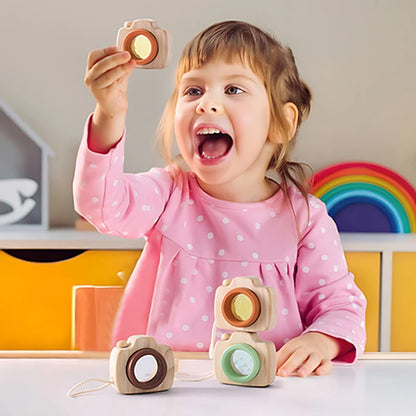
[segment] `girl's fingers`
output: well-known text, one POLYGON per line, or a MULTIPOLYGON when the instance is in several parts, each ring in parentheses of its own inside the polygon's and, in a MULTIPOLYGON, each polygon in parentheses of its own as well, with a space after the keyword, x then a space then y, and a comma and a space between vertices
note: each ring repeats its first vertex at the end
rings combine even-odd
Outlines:
POLYGON ((292 374, 296 374, 302 377, 306 377, 314 372, 318 375, 325 375, 329 373, 332 367, 332 359, 335 354, 328 352, 327 337, 321 334, 311 332, 302 335, 289 341, 280 348, 276 353, 277 375, 284 377, 292 374))
POLYGON ((285 377, 290 375, 299 369, 299 368, 305 361, 309 356, 303 348, 299 348, 294 350, 290 356, 285 360, 281 366, 278 366, 277 373, 280 377, 285 377))
POLYGON ((131 57, 129 53, 125 51, 117 52, 111 55, 106 56, 98 61, 89 71, 90 73, 100 75, 120 65, 122 65, 130 61, 131 57))
POLYGON ((117 53, 118 50, 116 46, 112 46, 102 49, 92 50, 89 54, 87 60, 87 70, 89 70, 99 61, 105 57, 106 57, 115 53, 117 53))
POLYGON ((323 359, 319 354, 315 353, 307 354, 305 350, 297 348, 277 370, 277 375, 281 377, 289 376, 293 374, 297 374, 301 377, 306 377, 314 372, 320 376, 325 375, 329 373, 333 365, 332 361, 327 359, 323 359))
POLYGON ((311 354, 307 359, 299 368, 296 373, 301 377, 306 377, 313 373, 316 370, 321 366, 323 362, 321 357, 317 354, 315 353, 311 353, 311 354))
POLYGON ((98 51, 94 51, 90 54, 94 55, 90 58, 92 61, 99 56, 101 57, 91 68, 86 70, 85 82, 89 88, 105 88, 120 79, 130 74, 136 65, 128 52, 116 52, 107 56, 105 51, 109 52, 113 50, 112 47, 98 51))
POLYGON ((316 368, 315 373, 319 376, 327 375, 330 372, 333 365, 332 361, 328 360, 323 360, 320 365, 316 368))
POLYGON ((117 52, 117 53, 105 57, 99 60, 92 68, 87 71, 87 76, 91 77, 93 80, 98 78, 102 75, 111 70, 121 65, 125 64, 131 60, 130 54, 127 52, 117 52))
POLYGON ((130 61, 123 65, 119 65, 105 72, 94 80, 94 87, 98 89, 102 89, 106 88, 116 82, 123 79, 123 78, 128 76, 132 71, 136 65, 133 66, 130 61))
POLYGON ((104 51, 108 52, 114 49, 112 47, 101 50, 91 52, 92 56, 87 59, 92 61, 90 62, 96 62, 90 67, 90 63, 88 63, 86 74, 86 81, 93 81, 101 76, 105 73, 121 65, 125 64, 131 60, 131 57, 129 53, 125 51, 118 51, 116 50, 109 54, 104 51))
POLYGON ((292 339, 282 346, 276 353, 276 359, 277 369, 278 371, 281 367, 298 348, 297 344, 296 339, 292 339))

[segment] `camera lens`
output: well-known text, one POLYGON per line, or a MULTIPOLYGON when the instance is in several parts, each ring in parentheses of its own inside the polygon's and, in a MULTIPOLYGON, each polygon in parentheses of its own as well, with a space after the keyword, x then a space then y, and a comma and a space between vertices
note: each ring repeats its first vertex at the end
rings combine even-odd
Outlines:
POLYGON ((147 382, 154 378, 157 372, 158 367, 157 362, 153 355, 145 355, 140 358, 136 363, 134 369, 134 374, 136 379, 140 382, 147 382))
POLYGON ((142 65, 148 64, 153 61, 156 57, 158 53, 158 43, 154 35, 150 32, 146 30, 142 29, 138 29, 133 31, 125 38, 124 43, 124 49, 130 52, 135 60, 137 64, 142 65))
POLYGON ((245 295, 240 293, 233 298, 231 302, 231 312, 235 318, 241 321, 247 321, 253 313, 253 306, 251 300, 245 295))
POLYGON ((250 356, 246 351, 241 350, 237 350, 232 353, 231 359, 231 364, 235 372, 240 375, 245 376, 250 375, 253 371, 253 361, 250 356))
POLYGON ((131 45, 131 49, 135 56, 141 60, 147 59, 149 55, 150 55, 152 50, 152 46, 150 41, 149 38, 143 35, 138 35, 132 40, 131 45))
POLYGON ((223 354, 221 359, 221 363, 224 374, 233 382, 242 383, 249 382, 255 378, 260 370, 260 357, 256 350, 248 344, 238 343, 227 348, 223 354))
POLYGON ((221 307, 222 313, 228 323, 236 327, 248 327, 255 323, 260 316, 261 308, 260 300, 254 292, 247 288, 242 287, 231 290, 224 297, 221 307))
POLYGON ((160 385, 164 380, 167 374, 167 363, 163 356, 157 351, 151 348, 143 348, 133 353, 129 358, 127 362, 126 371, 127 377, 131 384, 138 388, 145 390, 153 389, 160 385))

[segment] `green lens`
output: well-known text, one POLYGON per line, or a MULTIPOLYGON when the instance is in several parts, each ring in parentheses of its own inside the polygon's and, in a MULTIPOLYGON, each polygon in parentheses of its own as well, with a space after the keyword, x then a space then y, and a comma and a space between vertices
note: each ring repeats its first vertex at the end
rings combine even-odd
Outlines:
POLYGON ((260 358, 256 350, 248 344, 241 343, 237 343, 226 349, 222 356, 221 361, 222 369, 227 377, 233 382, 242 383, 248 382, 254 379, 257 375, 260 369, 260 358))

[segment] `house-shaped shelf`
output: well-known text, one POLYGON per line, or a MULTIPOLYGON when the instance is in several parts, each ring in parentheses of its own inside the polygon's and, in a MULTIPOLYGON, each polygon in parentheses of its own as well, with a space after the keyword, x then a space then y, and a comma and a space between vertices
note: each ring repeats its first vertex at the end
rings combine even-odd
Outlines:
POLYGON ((0 230, 12 230, 47 229, 49 225, 49 183, 48 160, 53 154, 52 150, 13 110, 0 99, 0 230))

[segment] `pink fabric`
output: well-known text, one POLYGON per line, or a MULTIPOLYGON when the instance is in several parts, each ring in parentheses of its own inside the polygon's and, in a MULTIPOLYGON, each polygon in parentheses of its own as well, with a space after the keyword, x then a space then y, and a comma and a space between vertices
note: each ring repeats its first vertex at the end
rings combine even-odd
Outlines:
POLYGON ((125 339, 130 335, 146 333, 178 350, 196 351, 208 349, 211 333, 215 290, 224 280, 239 276, 259 277, 264 285, 276 287, 278 299, 278 316, 276 328, 259 335, 264 339, 272 340, 278 349, 290 339, 308 331, 317 331, 351 342, 351 350, 337 361, 352 362, 363 352, 365 343, 365 298, 355 284, 352 274, 348 272, 338 232, 323 203, 313 196, 309 197, 310 219, 304 197, 293 187, 290 194, 299 227, 300 235, 290 207, 280 191, 266 201, 255 203, 234 203, 215 199, 203 192, 192 173, 181 171, 175 181, 167 169, 155 168, 145 173, 123 174, 124 137, 108 154, 97 154, 88 149, 88 123, 77 158, 74 182, 75 209, 96 226, 99 232, 131 238, 146 237, 147 245, 128 283, 115 326, 114 340, 125 339))

